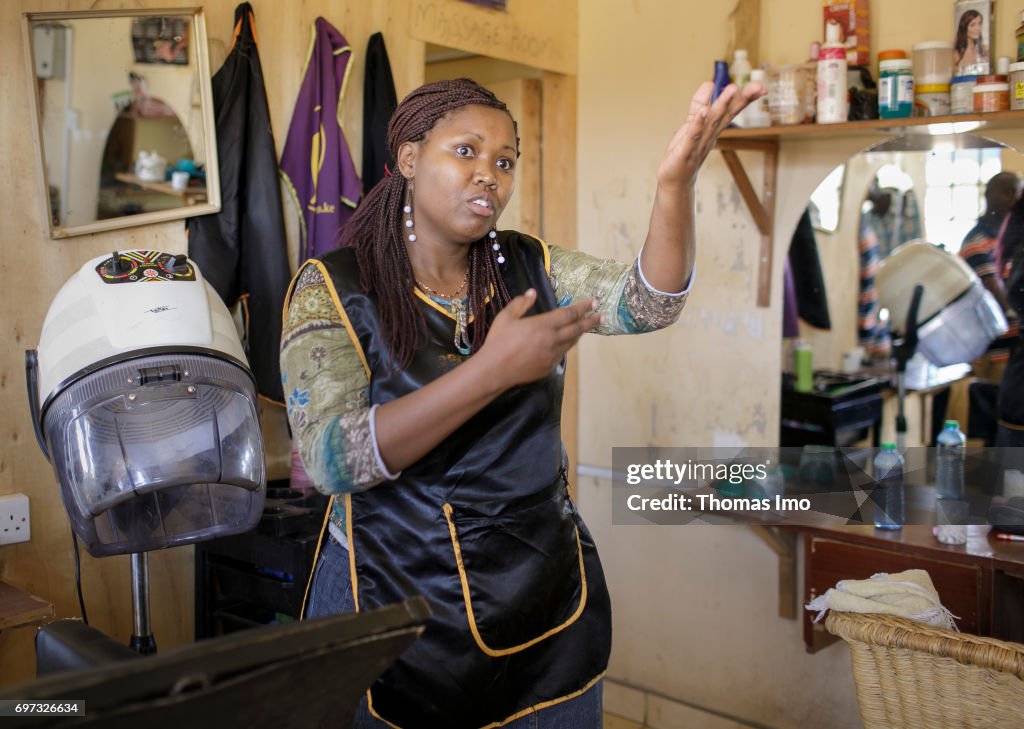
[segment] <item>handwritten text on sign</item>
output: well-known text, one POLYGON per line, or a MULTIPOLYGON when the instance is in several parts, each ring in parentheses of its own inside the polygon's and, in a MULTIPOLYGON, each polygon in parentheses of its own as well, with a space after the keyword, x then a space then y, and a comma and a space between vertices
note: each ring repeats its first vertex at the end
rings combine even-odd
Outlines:
POLYGON ((571 73, 575 70, 568 54, 565 47, 575 38, 564 39, 560 36, 532 29, 517 20, 515 13, 496 14, 469 7, 464 3, 448 3, 438 0, 415 0, 411 8, 411 31, 413 36, 432 43, 550 70, 571 73))

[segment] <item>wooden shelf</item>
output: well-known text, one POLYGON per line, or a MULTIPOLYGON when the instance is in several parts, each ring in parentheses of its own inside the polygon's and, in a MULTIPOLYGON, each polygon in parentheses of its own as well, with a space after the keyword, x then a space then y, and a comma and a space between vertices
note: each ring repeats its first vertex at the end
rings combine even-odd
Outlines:
POLYGON ((45 601, 4 582, 0 582, 0 630, 42 622, 54 616, 54 608, 52 604, 45 601))
POLYGON ((942 134, 955 134, 1024 128, 1024 111, 1003 111, 984 114, 969 114, 934 117, 916 117, 897 119, 883 119, 856 121, 834 124, 806 124, 743 129, 733 128, 725 130, 720 136, 721 141, 741 140, 769 142, 776 142, 835 136, 848 138, 861 136, 872 137, 913 133, 942 134), (935 125, 952 125, 947 128, 931 129, 935 125))
POLYGON ((835 138, 862 138, 882 141, 886 138, 908 135, 949 136, 972 133, 984 137, 986 132, 1005 130, 1024 130, 1024 111, 1005 111, 990 113, 857 121, 834 124, 805 124, 743 129, 739 128, 727 129, 721 133, 716 146, 721 153, 761 236, 758 264, 757 305, 763 308, 770 306, 771 273, 774 243, 774 215, 779 147, 782 142, 835 138), (738 156, 738 151, 754 151, 765 155, 764 178, 759 197, 738 156))

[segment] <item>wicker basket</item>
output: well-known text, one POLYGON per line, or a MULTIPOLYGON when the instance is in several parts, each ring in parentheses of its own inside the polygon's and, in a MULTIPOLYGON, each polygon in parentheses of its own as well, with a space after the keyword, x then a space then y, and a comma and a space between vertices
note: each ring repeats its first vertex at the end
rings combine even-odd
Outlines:
POLYGON ((888 615, 830 612, 825 621, 826 630, 846 640, 850 648, 860 710, 865 729, 906 729, 999 728, 1024 726, 1024 645, 959 633, 888 615))

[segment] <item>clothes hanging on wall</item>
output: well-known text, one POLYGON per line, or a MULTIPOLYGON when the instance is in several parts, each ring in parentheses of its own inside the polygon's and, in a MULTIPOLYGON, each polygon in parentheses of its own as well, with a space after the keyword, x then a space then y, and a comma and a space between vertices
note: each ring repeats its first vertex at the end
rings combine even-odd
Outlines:
POLYGON ((277 162, 263 75, 256 41, 254 15, 250 3, 237 5, 232 44, 225 62, 212 79, 212 86, 222 201, 221 213, 190 218, 186 223, 189 255, 228 306, 240 303, 245 327, 244 342, 260 395, 283 404, 278 352, 280 340, 282 303, 290 281, 277 162))
POLYGON ((826 289, 809 209, 805 209, 792 237, 784 267, 783 310, 783 338, 799 336, 798 318, 819 329, 830 330, 831 324, 826 289))
POLYGON ((390 164, 386 138, 387 125, 397 105, 397 98, 390 64, 382 33, 372 34, 367 44, 364 89, 362 187, 364 195, 385 176, 385 165, 390 164))
POLYGON ((351 48, 343 35, 321 16, 313 24, 310 50, 281 161, 281 170, 297 209, 301 213, 299 263, 337 248, 340 230, 350 217, 361 195, 361 185, 342 127, 342 106, 351 64, 351 48))

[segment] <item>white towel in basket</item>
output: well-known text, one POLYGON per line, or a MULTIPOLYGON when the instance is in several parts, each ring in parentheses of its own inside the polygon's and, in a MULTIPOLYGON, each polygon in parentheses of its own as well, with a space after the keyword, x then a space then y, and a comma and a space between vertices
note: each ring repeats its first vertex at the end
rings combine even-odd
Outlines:
POLYGON ((919 621, 937 627, 957 630, 953 614, 942 605, 938 594, 927 572, 921 569, 912 569, 897 573, 878 573, 865 580, 842 580, 835 586, 813 600, 805 606, 807 610, 818 611, 814 621, 819 622, 829 609, 844 612, 879 613, 899 616, 919 621))

